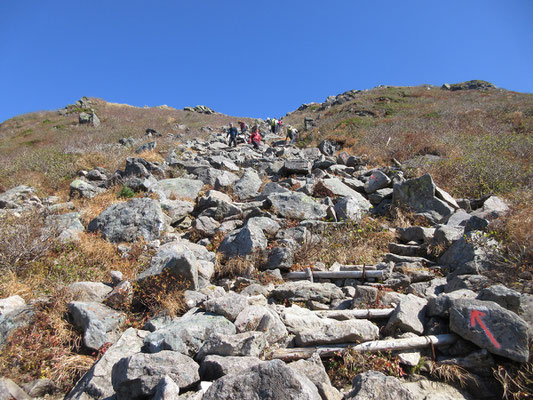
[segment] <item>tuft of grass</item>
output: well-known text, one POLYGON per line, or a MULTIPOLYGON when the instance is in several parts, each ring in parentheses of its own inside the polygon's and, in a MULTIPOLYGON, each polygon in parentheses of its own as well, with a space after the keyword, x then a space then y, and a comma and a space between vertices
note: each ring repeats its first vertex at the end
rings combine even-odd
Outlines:
POLYGON ((429 372, 432 377, 443 381, 447 383, 456 384, 460 385, 461 387, 465 387, 469 381, 473 381, 473 376, 465 369, 457 365, 447 364, 439 364, 435 362, 429 362, 429 372))
POLYGON ((250 259, 250 258, 241 257, 237 257, 225 259, 217 254, 217 259, 215 265, 215 279, 224 279, 222 278, 232 279, 241 276, 248 276, 250 272, 254 265, 250 259))
POLYGON ((349 348, 344 351, 339 352, 331 358, 325 366, 331 381, 334 386, 340 388, 350 386, 355 376, 361 373, 371 370, 381 372, 390 376, 401 377, 406 374, 401 367, 399 360, 396 356, 392 356, 390 352, 386 353, 380 353, 356 352, 349 348))
POLYGON ((515 364, 506 366, 500 365, 495 369, 493 369, 493 374, 496 380, 501 384, 503 393, 502 398, 509 400, 520 400, 531 399, 531 395, 533 392, 533 363, 529 362, 518 365, 515 364))
POLYGON ((148 151, 150 150, 146 150, 136 155, 137 157, 145 159, 146 161, 153 162, 162 162, 165 160, 164 159, 161 154, 154 150, 148 151))
POLYGON ((388 244, 394 240, 394 234, 383 227, 381 222, 368 216, 362 219, 361 223, 347 222, 342 225, 337 225, 325 229, 322 233, 322 239, 320 242, 312 241, 305 242, 295 255, 294 264, 305 265, 309 265, 315 262, 322 262, 329 266, 336 262, 343 264, 372 264, 379 261, 383 253, 387 252, 388 244))

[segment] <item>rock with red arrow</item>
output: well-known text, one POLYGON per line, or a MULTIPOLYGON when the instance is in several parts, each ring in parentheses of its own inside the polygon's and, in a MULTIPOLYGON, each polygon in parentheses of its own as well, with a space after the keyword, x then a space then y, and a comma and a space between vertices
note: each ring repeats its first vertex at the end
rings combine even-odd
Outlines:
POLYGON ((505 309, 494 302, 468 299, 451 300, 450 315, 450 329, 465 339, 470 341, 482 348, 486 349, 492 353, 520 362, 527 362, 529 358, 528 335, 528 324, 514 312, 505 309))

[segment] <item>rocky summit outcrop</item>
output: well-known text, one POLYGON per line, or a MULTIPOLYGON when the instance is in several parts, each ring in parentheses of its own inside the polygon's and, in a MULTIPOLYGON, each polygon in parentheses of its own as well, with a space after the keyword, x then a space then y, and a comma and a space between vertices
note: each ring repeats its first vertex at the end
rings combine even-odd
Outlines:
MULTIPOLYGON (((362 156, 339 152, 340 144, 325 140, 316 148, 304 149, 280 144, 281 136, 267 134, 258 150, 246 144, 228 148, 225 134, 212 132, 207 140, 193 139, 168 150, 165 161, 152 162, 139 157, 127 157, 124 169, 111 174, 99 167, 84 173, 70 185, 71 196, 83 198, 69 203, 36 198, 34 188, 19 186, 0 194, 1 213, 16 216, 26 210, 54 211, 47 224, 57 227, 64 243, 75 239, 86 229, 113 244, 126 260, 137 250, 143 255, 139 270, 114 271, 108 282, 76 282, 65 288, 72 297, 65 316, 82 337, 82 352, 100 352, 100 357, 65 399, 336 399, 395 399, 470 398, 467 392, 419 377, 410 382, 381 373, 417 370, 435 379, 425 361, 458 366, 475 375, 475 383, 485 398, 496 398, 502 393, 492 389, 490 378, 496 361, 528 362, 533 299, 492 280, 502 261, 499 245, 484 232, 491 219, 500 217, 510 210, 499 197, 458 201, 438 187, 429 174, 414 178, 397 165, 368 168, 362 156), (353 251, 342 239, 379 234, 393 241, 379 258, 374 247, 360 257, 363 261, 371 257, 375 262, 362 265, 344 264, 333 255, 353 251), (340 386, 336 369, 343 350, 349 346, 362 357, 383 362, 389 367, 357 374, 349 388, 340 386), (117 200, 84 226, 78 204, 93 200, 119 183, 133 189, 135 198, 117 200), (146 310, 146 302, 169 297, 174 311, 151 314, 142 329, 124 328, 130 311, 146 310), (424 218, 425 225, 395 227, 382 218, 397 206, 424 218), (392 351, 390 359, 380 352, 392 351)), ((6 343, 18 328, 30 326, 35 316, 34 304, 15 296, 0 300, 0 346, 6 343)), ((353 98, 353 92, 327 101, 329 105, 353 98)), ((149 135, 157 140, 161 137, 155 130, 149 135)), ((195 107, 199 113, 212 111, 195 107)))

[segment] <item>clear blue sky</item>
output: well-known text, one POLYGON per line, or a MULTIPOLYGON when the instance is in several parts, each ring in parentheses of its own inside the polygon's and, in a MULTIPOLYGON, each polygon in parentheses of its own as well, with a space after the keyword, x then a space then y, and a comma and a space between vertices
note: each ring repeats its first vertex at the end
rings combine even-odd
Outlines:
POLYGON ((225 1, 99 0, 80 2, 69 0, 0 0, 0 122, 25 112, 60 108, 86 95, 138 106, 166 104, 178 108, 203 104, 230 115, 255 117, 280 116, 306 102, 323 101, 326 96, 352 89, 370 88, 380 84, 407 85, 452 83, 472 79, 488 80, 500 87, 523 92, 533 92, 533 0, 382 0, 378 1, 346 0, 225 1))

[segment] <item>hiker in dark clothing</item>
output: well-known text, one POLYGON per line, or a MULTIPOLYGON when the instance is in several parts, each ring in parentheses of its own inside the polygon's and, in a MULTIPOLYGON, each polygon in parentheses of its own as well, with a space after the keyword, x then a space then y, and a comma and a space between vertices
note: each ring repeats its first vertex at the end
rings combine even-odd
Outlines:
POLYGON ((237 128, 233 126, 233 122, 229 124, 229 130, 228 128, 227 134, 229 137, 229 144, 227 144, 231 147, 233 142, 233 147, 236 147, 237 145, 237 138, 238 132, 237 128))
POLYGON ((261 143, 261 136, 259 132, 259 128, 256 126, 254 126, 252 130, 252 134, 251 134, 249 139, 249 143, 253 145, 255 149, 258 149, 261 143))
POLYGON ((247 124, 243 121, 239 121, 240 128, 241 130, 241 134, 244 139, 245 137, 245 135, 248 129, 248 128, 247 124))

